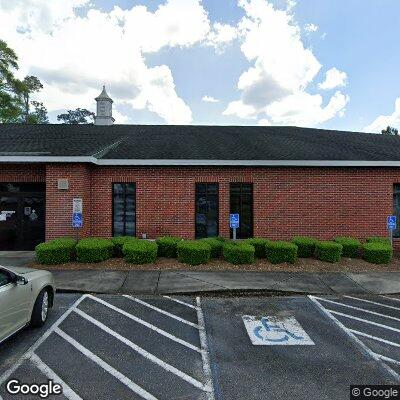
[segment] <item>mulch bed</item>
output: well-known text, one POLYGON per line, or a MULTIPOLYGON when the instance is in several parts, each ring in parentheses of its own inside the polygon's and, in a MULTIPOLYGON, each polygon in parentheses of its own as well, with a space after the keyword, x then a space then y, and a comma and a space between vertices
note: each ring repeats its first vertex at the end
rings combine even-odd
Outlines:
POLYGON ((254 264, 248 265, 233 265, 221 259, 217 259, 203 265, 193 266, 181 263, 175 259, 162 258, 158 258, 156 262, 152 264, 139 265, 129 264, 121 258, 114 258, 98 263, 80 263, 76 262, 58 265, 43 265, 36 263, 31 264, 32 268, 52 270, 79 270, 83 269, 92 270, 176 270, 207 271, 268 271, 307 272, 380 272, 384 271, 389 272, 400 271, 400 258, 395 257, 390 264, 380 265, 372 264, 360 259, 342 258, 340 262, 336 263, 330 263, 324 262, 314 259, 298 259, 295 264, 272 264, 264 259, 257 259, 254 264))

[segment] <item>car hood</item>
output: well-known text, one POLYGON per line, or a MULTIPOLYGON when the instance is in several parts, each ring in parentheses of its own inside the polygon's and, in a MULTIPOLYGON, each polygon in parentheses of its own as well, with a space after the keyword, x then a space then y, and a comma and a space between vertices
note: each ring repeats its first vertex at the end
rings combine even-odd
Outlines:
POLYGON ((16 267, 6 266, 5 268, 18 275, 22 275, 37 271, 39 270, 27 267, 16 267))

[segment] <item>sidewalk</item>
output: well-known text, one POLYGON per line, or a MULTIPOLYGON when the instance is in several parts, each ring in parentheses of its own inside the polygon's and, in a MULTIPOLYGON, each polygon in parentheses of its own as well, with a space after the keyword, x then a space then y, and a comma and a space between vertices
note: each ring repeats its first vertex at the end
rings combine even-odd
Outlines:
POLYGON ((301 273, 279 272, 241 272, 237 271, 215 272, 175 271, 98 271, 76 270, 74 271, 53 271, 58 291, 64 291, 106 293, 149 294, 182 294, 207 292, 258 291, 266 291, 286 293, 307 294, 391 294, 400 293, 400 272, 348 273, 301 273))

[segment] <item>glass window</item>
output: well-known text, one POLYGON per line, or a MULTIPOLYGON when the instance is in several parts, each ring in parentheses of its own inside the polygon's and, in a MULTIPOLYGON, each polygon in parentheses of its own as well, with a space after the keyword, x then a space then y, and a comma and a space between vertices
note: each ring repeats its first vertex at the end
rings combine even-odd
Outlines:
POLYGON ((136 187, 134 183, 115 183, 113 186, 113 236, 136 236, 136 187))
POLYGON ((6 285, 11 282, 10 276, 7 272, 3 271, 0 270, 0 287, 6 285))
POLYGON ((397 229, 393 231, 393 237, 400 238, 400 231, 399 227, 400 219, 399 221, 400 215, 400 184, 395 184, 393 188, 393 211, 395 216, 396 214, 397 218, 397 229))
POLYGON ((196 205, 195 228, 195 232, 196 238, 215 237, 219 235, 219 204, 218 206, 219 199, 218 192, 219 192, 217 183, 198 183, 196 186, 195 201, 196 205))
MULTIPOLYGON (((253 236, 253 185, 248 183, 230 183, 230 213, 239 213, 239 227, 236 232, 237 238, 242 239, 249 238, 253 236)), ((232 238, 232 231, 231 236, 232 238)))

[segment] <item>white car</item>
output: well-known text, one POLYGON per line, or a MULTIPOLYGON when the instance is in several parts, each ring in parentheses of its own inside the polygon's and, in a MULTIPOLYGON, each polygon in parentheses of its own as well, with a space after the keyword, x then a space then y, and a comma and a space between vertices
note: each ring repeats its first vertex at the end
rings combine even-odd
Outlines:
POLYGON ((53 306, 55 291, 55 285, 53 275, 47 271, 21 267, 6 267, 0 266, 0 343, 24 327, 30 324, 33 327, 39 327, 44 325, 47 319, 49 308, 53 306))

